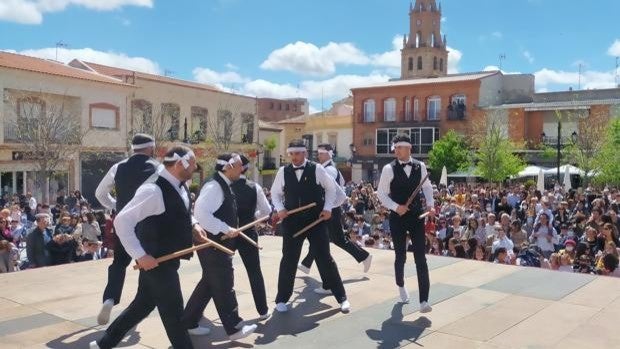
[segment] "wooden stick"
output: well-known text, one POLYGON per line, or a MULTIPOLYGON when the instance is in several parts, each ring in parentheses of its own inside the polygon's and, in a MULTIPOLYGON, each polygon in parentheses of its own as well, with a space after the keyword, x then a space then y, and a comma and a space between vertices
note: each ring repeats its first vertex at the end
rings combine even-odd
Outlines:
POLYGON ((240 236, 254 246, 259 249, 261 250, 264 249, 260 246, 252 239, 242 232, 240 232, 239 235, 240 236))
POLYGON ((425 181, 429 178, 430 174, 430 172, 427 172, 426 176, 421 180, 419 184, 414 191, 410 196, 407 201, 406 203, 406 207, 409 208, 415 198, 422 188, 423 185, 425 181))
MULTIPOLYGON (((316 206, 316 203, 314 202, 297 208, 286 212, 289 216, 296 213, 303 211, 316 206)), ((281 223, 283 221, 281 220, 277 222, 276 225, 281 223)))
MULTIPOLYGON (((222 245, 211 240, 207 239, 207 242, 185 249, 168 254, 157 258, 157 262, 160 263, 177 258, 179 258, 185 255, 211 246, 222 251, 222 252, 226 253, 230 255, 234 255, 234 251, 227 248, 222 245)), ((136 263, 133 267, 134 271, 140 269, 140 265, 136 263)))
POLYGON ((319 218, 305 227, 301 230, 294 234, 293 237, 297 237, 309 230, 323 221, 323 219, 321 218, 319 218))
MULTIPOLYGON (((241 227, 236 229, 237 230, 241 232, 250 228, 268 219, 270 217, 267 215, 256 220, 241 227)), ((258 249, 258 245, 246 235, 242 233, 239 234, 242 235, 246 238, 252 241, 253 245, 255 245, 258 249)), ((222 240, 225 240, 230 239, 226 235, 222 237, 222 240)))

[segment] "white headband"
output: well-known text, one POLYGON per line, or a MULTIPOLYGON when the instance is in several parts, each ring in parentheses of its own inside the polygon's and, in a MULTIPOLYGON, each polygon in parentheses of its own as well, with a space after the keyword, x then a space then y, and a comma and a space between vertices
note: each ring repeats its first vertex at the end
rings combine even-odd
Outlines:
POLYGON ((411 143, 402 141, 401 142, 393 143, 391 147, 391 150, 394 151, 396 147, 402 146, 411 148, 412 147, 411 143))
POLYGON ((318 153, 329 154, 330 157, 333 157, 333 153, 334 154, 332 150, 318 149, 317 151, 318 153))
POLYGON ((132 150, 137 150, 151 147, 155 147, 155 142, 153 141, 151 141, 146 143, 133 145, 131 146, 132 150))
POLYGON ((228 161, 219 159, 216 160, 216 164, 224 166, 224 168, 228 166, 232 168, 236 162, 243 162, 238 154, 233 154, 231 158, 228 161))
POLYGON ((168 162, 172 161, 176 162, 180 160, 184 168, 187 169, 189 166, 189 160, 193 157, 195 157, 194 153, 191 150, 183 156, 180 156, 180 155, 176 153, 171 157, 166 157, 164 158, 164 162, 168 162))
POLYGON ((304 152, 308 150, 304 147, 288 147, 287 149, 287 153, 300 152, 304 152))

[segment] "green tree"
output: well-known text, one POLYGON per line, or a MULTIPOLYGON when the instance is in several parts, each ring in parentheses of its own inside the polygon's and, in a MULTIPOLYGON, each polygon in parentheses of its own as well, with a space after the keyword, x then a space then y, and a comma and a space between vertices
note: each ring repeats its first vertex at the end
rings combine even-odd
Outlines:
POLYGON ((515 175, 525 167, 524 161, 514 152, 518 149, 517 145, 508 139, 507 116, 503 114, 503 111, 494 111, 486 115, 482 122, 477 128, 478 132, 473 135, 477 149, 474 156, 476 162, 475 173, 490 182, 502 182, 509 177, 515 175))
POLYGON ((470 165, 470 153, 464 138, 453 130, 450 130, 434 143, 429 155, 429 166, 434 172, 441 171, 445 165, 448 172, 449 173, 459 170, 466 170, 470 165))
POLYGON ((595 157, 595 164, 597 175, 594 179, 594 182, 598 184, 608 184, 616 186, 620 185, 620 152, 617 150, 620 149, 620 119, 614 118, 609 122, 606 134, 604 134, 602 138, 604 139, 601 150, 595 157))

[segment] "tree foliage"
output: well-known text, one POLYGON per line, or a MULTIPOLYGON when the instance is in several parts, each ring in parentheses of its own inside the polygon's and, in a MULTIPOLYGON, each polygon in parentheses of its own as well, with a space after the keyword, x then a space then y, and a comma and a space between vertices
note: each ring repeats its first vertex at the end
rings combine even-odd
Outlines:
POLYGON ((441 171, 445 165, 448 172, 449 173, 459 170, 466 170, 470 165, 470 153, 464 138, 453 130, 450 130, 434 143, 429 155, 429 166, 434 171, 441 171))
POLYGON ((507 121, 501 112, 493 111, 486 115, 477 127, 477 131, 473 136, 475 144, 477 149, 474 156, 476 162, 475 173, 490 182, 502 182, 511 176, 515 175, 525 167, 524 161, 514 152, 518 149, 517 145, 508 139, 507 121))
POLYGON ((608 122, 607 132, 606 132, 601 135, 603 142, 601 149, 595 157, 594 160, 596 176, 594 179, 595 183, 600 184, 608 184, 616 186, 620 186, 620 119, 614 118, 608 122))

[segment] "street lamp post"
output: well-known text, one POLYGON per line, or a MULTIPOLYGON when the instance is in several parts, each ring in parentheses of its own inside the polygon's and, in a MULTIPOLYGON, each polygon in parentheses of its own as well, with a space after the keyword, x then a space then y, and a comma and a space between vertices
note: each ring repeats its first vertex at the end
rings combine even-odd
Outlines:
MULTIPOLYGON (((560 184, 560 177, 561 155, 561 151, 562 147, 561 138, 562 138, 561 133, 562 125, 561 121, 558 121, 557 136, 557 140, 556 144, 557 150, 556 163, 557 167, 556 178, 556 182, 560 184)), ((577 141, 578 135, 575 130, 571 135, 571 140, 574 145, 577 141)), ((544 132, 540 135, 544 144, 547 144, 546 140, 547 138, 544 132)), ((566 172, 565 175, 569 175, 566 172)))

